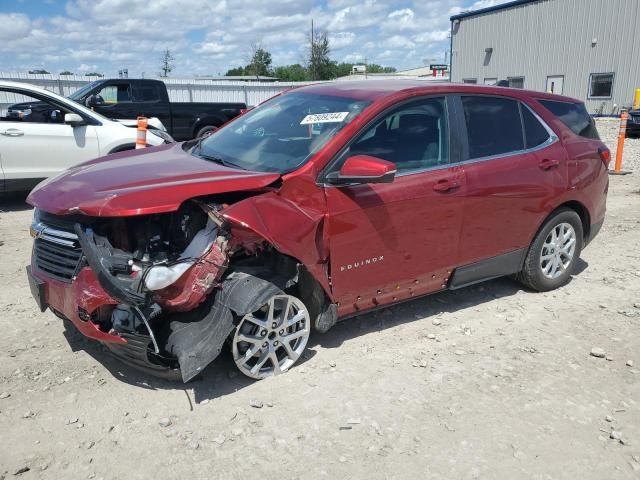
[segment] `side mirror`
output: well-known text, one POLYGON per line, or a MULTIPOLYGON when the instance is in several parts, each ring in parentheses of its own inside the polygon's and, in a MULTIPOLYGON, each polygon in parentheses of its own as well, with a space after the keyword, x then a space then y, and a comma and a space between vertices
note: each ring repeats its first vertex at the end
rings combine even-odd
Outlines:
POLYGON ((94 108, 102 106, 104 103, 104 101, 101 96, 93 94, 86 98, 85 103, 86 106, 90 108, 94 108))
POLYGON ((64 117, 64 122, 69 125, 73 127, 83 125, 86 123, 84 119, 79 115, 75 113, 67 113, 64 117))
POLYGON ((332 172, 326 176, 328 183, 335 185, 340 185, 356 183, 360 184, 375 183, 391 183, 396 173, 397 169, 394 163, 376 157, 365 155, 356 155, 346 159, 339 172, 332 172))

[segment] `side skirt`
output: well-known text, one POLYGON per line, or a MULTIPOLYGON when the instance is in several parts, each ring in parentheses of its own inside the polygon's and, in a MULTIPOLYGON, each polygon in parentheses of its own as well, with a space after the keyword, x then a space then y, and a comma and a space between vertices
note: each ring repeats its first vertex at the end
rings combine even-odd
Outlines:
POLYGON ((457 268, 454 272, 449 283, 449 288, 453 290, 495 278, 520 272, 528 249, 524 248, 479 261, 469 265, 457 268))

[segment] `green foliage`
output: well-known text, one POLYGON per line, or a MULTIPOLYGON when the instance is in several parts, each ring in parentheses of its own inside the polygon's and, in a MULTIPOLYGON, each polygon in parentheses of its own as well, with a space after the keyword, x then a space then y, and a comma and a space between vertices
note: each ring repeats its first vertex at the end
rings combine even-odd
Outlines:
POLYGON ((269 76, 273 73, 271 69, 272 59, 271 54, 259 45, 254 46, 251 61, 245 68, 245 74, 257 76, 269 76))
POLYGON ((301 81, 306 81, 311 79, 306 68, 299 64, 293 64, 291 65, 275 67, 274 71, 274 75, 282 81, 288 81, 292 82, 301 81))
POLYGON ((326 31, 318 31, 310 35, 308 51, 309 55, 308 60, 308 70, 312 80, 328 80, 334 77, 336 63, 330 59, 330 48, 328 36, 326 31))
POLYGON ((64 76, 74 75, 74 73, 70 71, 66 70, 62 72, 61 71, 59 75, 64 76))
POLYGON ((160 60, 161 61, 160 72, 160 77, 168 77, 169 73, 173 70, 174 66, 173 62, 174 62, 175 58, 170 50, 166 48, 163 53, 160 60))
MULTIPOLYGON (((354 64, 342 62, 338 63, 330 58, 330 49, 329 40, 326 32, 315 32, 309 39, 307 66, 298 63, 294 64, 272 67, 272 56, 266 49, 258 44, 252 45, 252 52, 250 56, 248 65, 231 68, 226 72, 225 76, 274 76, 283 81, 292 82, 316 80, 327 80, 350 75, 354 64)), ((392 73, 397 70, 393 67, 386 67, 376 64, 369 64, 366 69, 370 73, 392 73)))
POLYGON ((228 70, 225 74, 225 76, 242 76, 246 74, 245 72, 245 68, 243 67, 235 67, 237 68, 232 68, 228 70))
POLYGON ((367 72, 370 73, 392 73, 396 72, 396 68, 392 67, 386 67, 376 64, 368 64, 367 67, 367 72))

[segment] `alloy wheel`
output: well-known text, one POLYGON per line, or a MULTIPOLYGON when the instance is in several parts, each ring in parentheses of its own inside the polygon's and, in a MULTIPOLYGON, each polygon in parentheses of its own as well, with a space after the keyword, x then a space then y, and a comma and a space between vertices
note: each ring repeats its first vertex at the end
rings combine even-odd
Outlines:
POLYGON ((283 294, 273 296, 264 306, 257 310, 244 316, 241 320, 234 334, 232 346, 234 360, 237 366, 242 373, 254 379, 260 379, 286 372, 300 357, 306 346, 310 333, 310 317, 304 304, 297 298, 290 295, 283 294))
POLYGON ((544 276, 551 279, 555 279, 564 273, 573 260, 576 247, 576 233, 574 227, 568 223, 564 222, 554 226, 547 236, 542 246, 540 257, 540 267, 544 276))

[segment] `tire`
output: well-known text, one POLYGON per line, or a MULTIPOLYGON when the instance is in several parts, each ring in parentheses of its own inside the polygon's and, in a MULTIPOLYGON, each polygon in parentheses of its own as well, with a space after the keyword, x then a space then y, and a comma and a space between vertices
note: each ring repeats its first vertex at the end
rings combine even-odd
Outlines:
POLYGON ((311 328, 311 322, 308 310, 302 301, 296 297, 280 291, 269 297, 265 304, 254 311, 242 316, 235 330, 232 340, 232 352, 234 361, 240 372, 251 378, 259 380, 286 372, 301 358, 308 341, 311 328))
POLYGON ((198 130, 196 135, 195 138, 200 138, 202 137, 210 134, 217 130, 217 127, 212 125, 208 125, 203 127, 198 130))
POLYGON ((525 286, 537 291, 547 291, 555 289, 567 283, 575 270, 583 245, 583 229, 581 219, 575 211, 567 208, 563 208, 550 215, 536 235, 525 258, 522 271, 516 275, 516 279, 525 286))

